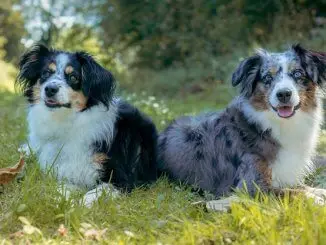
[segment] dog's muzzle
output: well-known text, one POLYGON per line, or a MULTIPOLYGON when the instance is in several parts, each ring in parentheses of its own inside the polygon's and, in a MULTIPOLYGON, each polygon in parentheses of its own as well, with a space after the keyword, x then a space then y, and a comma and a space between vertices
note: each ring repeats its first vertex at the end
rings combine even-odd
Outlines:
POLYGON ((71 108, 71 104, 69 103, 60 103, 56 98, 56 96, 59 91, 59 86, 53 83, 52 84, 48 84, 44 89, 46 97, 44 100, 46 106, 50 108, 61 108, 59 107, 71 108))

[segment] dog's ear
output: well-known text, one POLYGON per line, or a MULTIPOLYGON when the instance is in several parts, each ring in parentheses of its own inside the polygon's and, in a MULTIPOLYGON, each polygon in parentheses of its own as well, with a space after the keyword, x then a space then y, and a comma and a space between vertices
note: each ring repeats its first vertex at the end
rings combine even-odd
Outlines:
POLYGON ((92 56, 84 52, 77 52, 77 57, 81 64, 82 76, 82 90, 85 96, 88 97, 88 101, 86 107, 90 107, 97 104, 101 103, 107 107, 109 107, 113 94, 115 90, 115 80, 112 74, 107 70, 100 65, 94 60, 92 56))
POLYGON ((299 58, 303 69, 304 69, 311 80, 319 85, 325 84, 326 80, 326 53, 324 52, 319 52, 307 50, 302 47, 299 44, 291 46, 293 50, 299 58))
POLYGON ((232 85, 235 86, 241 84, 241 93, 248 97, 252 94, 259 78, 259 73, 262 62, 261 58, 262 57, 257 54, 242 61, 239 65, 235 71, 232 76, 232 85))
POLYGON ((16 79, 16 83, 23 91, 24 95, 28 97, 31 89, 37 82, 41 75, 42 68, 44 63, 44 59, 48 56, 51 51, 45 46, 41 44, 34 45, 21 56, 19 63, 19 71, 18 75, 16 79))

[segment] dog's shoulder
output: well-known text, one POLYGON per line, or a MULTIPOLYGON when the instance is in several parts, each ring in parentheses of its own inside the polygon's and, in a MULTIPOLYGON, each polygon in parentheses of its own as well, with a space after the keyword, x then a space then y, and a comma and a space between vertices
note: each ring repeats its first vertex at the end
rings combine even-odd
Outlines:
POLYGON ((138 132, 141 136, 146 138, 150 137, 154 139, 156 139, 157 135, 157 132, 156 127, 152 120, 151 120, 149 116, 146 115, 137 108, 129 103, 123 100, 119 99, 117 109, 116 131, 133 131, 138 132))
POLYGON ((117 105, 117 118, 115 123, 114 138, 111 145, 103 144, 101 151, 105 151, 109 159, 104 166, 104 173, 102 176, 102 181, 106 182, 110 181, 118 187, 121 187, 128 190, 136 186, 144 184, 156 179, 156 149, 157 131, 155 126, 151 119, 135 107, 123 100, 118 100, 117 105), (112 171, 115 172, 110 180, 112 171))

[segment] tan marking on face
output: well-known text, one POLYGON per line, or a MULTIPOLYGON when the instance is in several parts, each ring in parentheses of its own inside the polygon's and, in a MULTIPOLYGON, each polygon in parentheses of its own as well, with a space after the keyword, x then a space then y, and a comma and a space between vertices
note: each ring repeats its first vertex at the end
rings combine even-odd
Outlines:
POLYGON ((53 62, 49 64, 48 68, 53 72, 55 72, 57 67, 56 68, 56 64, 53 62))
POLYGON ((258 83, 256 88, 253 94, 250 99, 250 102, 253 107, 257 110, 259 111, 268 110, 268 94, 266 89, 263 84, 259 83, 258 83))
POLYGON ((276 75, 278 71, 278 67, 277 66, 273 66, 269 69, 269 71, 273 77, 274 76, 276 75))
POLYGON ((68 75, 72 73, 74 70, 72 66, 67 66, 65 69, 65 73, 68 75))
POLYGON ((80 111, 86 108, 87 101, 87 97, 81 92, 83 91, 74 91, 74 90, 70 88, 69 95, 71 106, 79 111, 80 111))
POLYGON ((317 107, 316 92, 317 94, 317 86, 315 83, 311 82, 310 82, 308 86, 305 90, 300 91, 299 94, 301 105, 301 110, 305 112, 309 112, 317 107))
POLYGON ((32 91, 32 98, 33 102, 31 103, 35 104, 38 104, 40 101, 40 96, 41 92, 39 79, 36 84, 33 86, 32 91))
POLYGON ((95 153, 93 156, 93 161, 96 165, 100 165, 100 166, 106 162, 108 159, 109 161, 109 157, 104 153, 95 153))

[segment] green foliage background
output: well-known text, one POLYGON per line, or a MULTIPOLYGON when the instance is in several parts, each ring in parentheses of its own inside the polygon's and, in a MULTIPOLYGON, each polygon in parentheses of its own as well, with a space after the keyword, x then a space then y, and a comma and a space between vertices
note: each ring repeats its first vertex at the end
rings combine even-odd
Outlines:
MULTIPOLYGON (((176 116, 223 108, 235 94, 235 90, 229 86, 231 74, 241 59, 253 53, 255 48, 262 47, 275 51, 283 50, 293 43, 299 42, 307 48, 326 51, 326 0, 163 0, 159 1, 141 0, 97 0, 89 1, 67 0, 0 0, 0 168, 7 167, 19 159, 17 148, 26 137, 25 101, 14 93, 13 81, 16 75, 19 57, 25 48, 38 41, 57 48, 71 50, 84 50, 94 55, 96 59, 114 74, 119 84, 119 94, 152 117, 160 131, 176 116)), ((83 233, 82 229, 86 224, 95 230, 108 229, 98 243, 103 244, 303 244, 326 244, 326 208, 313 205, 311 201, 299 196, 290 202, 288 198, 281 199, 271 196, 253 200, 244 195, 245 204, 234 204, 230 213, 224 214, 207 212, 191 203, 204 199, 187 187, 161 179, 149 189, 140 188, 115 200, 101 200, 91 210, 76 204, 81 192, 67 201, 58 191, 57 182, 50 176, 46 176, 38 169, 36 159, 32 158, 27 159, 27 173, 22 181, 13 183, 0 190, 0 244, 7 244, 64 244, 93 243, 83 233), (68 229, 68 236, 60 236, 57 231, 61 223, 68 229), (19 236, 21 229, 28 229, 32 233, 19 236), (26 217, 25 222, 21 222, 20 216, 26 217), (40 233, 35 232, 35 227, 40 228, 40 233)), ((326 179, 321 168, 307 180, 311 184, 325 187, 326 179)), ((317 152, 326 155, 326 134, 323 130, 317 152)))
MULTIPOLYGON (((276 50, 287 48, 290 44, 299 42, 311 49, 325 50, 326 40, 326 0, 288 0, 284 1, 274 0, 164 0, 160 1, 104 0, 84 1, 66 0, 3 0, 0 7, 0 54, 6 61, 16 64, 24 46, 21 41, 28 46, 31 42, 40 41, 50 46, 71 50, 85 50, 91 53, 104 65, 114 73, 119 80, 122 90, 139 93, 145 91, 160 97, 188 99, 193 96, 203 96, 214 100, 209 91, 224 91, 233 70, 240 59, 252 53, 255 48, 260 47, 276 50)), ((228 102, 226 97, 213 104, 218 107, 221 102, 228 102)))

